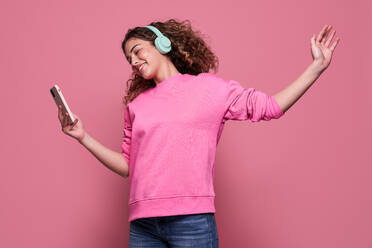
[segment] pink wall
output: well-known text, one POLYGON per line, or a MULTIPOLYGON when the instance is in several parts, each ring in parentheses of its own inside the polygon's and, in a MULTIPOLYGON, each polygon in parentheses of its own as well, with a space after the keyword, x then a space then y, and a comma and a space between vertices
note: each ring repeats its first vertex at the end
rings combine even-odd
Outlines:
POLYGON ((208 41, 220 59, 220 69, 217 74, 227 79, 237 80, 247 87, 254 87, 269 94, 274 94, 296 79, 311 62, 310 37, 315 34, 326 24, 331 24, 341 38, 330 66, 307 92, 281 119, 257 123, 229 121, 226 125, 217 150, 215 178, 216 200, 216 218, 221 247, 280 248, 363 248, 372 247, 371 228, 372 219, 371 176, 371 68, 372 64, 371 21, 372 7, 370 1, 233 1, 220 2, 212 1, 155 1, 126 1, 8 1, 0 2, 1 47, 0 64, 2 117, 1 121, 0 222, 0 247, 75 248, 127 247, 129 228, 127 207, 129 182, 106 168, 83 147, 70 137, 62 133, 57 116, 57 109, 48 90, 56 83, 61 87, 73 112, 80 116, 87 131, 104 145, 119 152, 122 136, 123 116, 121 100, 130 69, 119 46, 128 28, 167 18, 190 19, 195 27, 209 37, 208 41))

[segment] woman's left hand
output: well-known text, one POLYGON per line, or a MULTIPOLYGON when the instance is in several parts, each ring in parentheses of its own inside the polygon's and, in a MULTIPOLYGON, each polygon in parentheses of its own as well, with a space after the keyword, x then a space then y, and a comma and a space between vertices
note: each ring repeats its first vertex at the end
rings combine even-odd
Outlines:
POLYGON ((330 47, 329 45, 336 31, 334 29, 331 33, 332 26, 330 25, 325 25, 316 38, 314 34, 311 38, 311 48, 312 56, 314 61, 313 62, 318 65, 321 70, 322 71, 326 69, 329 65, 330 64, 333 52, 340 39, 341 38, 337 38, 330 47))

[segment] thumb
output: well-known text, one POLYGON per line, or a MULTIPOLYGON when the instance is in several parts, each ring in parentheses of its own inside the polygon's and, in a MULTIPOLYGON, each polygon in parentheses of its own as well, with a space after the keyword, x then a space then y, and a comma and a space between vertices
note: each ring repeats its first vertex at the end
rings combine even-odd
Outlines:
POLYGON ((310 40, 312 45, 315 45, 315 35, 313 34, 310 40))
POLYGON ((76 114, 72 113, 73 117, 75 118, 79 118, 76 114))

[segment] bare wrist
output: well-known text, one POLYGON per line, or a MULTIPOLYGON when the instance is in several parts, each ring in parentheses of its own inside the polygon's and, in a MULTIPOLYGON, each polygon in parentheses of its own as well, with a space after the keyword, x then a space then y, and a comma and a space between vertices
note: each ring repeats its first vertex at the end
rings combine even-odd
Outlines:
POLYGON ((84 132, 83 136, 81 137, 83 138, 79 138, 78 141, 80 143, 84 145, 84 144, 89 137, 87 136, 89 136, 88 133, 84 132))
POLYGON ((311 70, 312 71, 317 74, 321 74, 326 68, 325 69, 323 65, 322 67, 322 63, 319 61, 314 60, 310 65, 309 67, 311 70))

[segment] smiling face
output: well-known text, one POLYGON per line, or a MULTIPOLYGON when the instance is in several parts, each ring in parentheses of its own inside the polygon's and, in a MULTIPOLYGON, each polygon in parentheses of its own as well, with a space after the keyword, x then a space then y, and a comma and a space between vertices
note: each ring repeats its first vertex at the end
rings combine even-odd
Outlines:
POLYGON ((155 46, 149 41, 148 41, 133 37, 128 40, 125 45, 125 55, 129 63, 134 71, 135 71, 145 79, 149 79, 153 78, 157 76, 161 67, 160 66, 165 60, 165 56, 159 53, 155 46), (141 64, 143 66, 140 68, 141 64))

